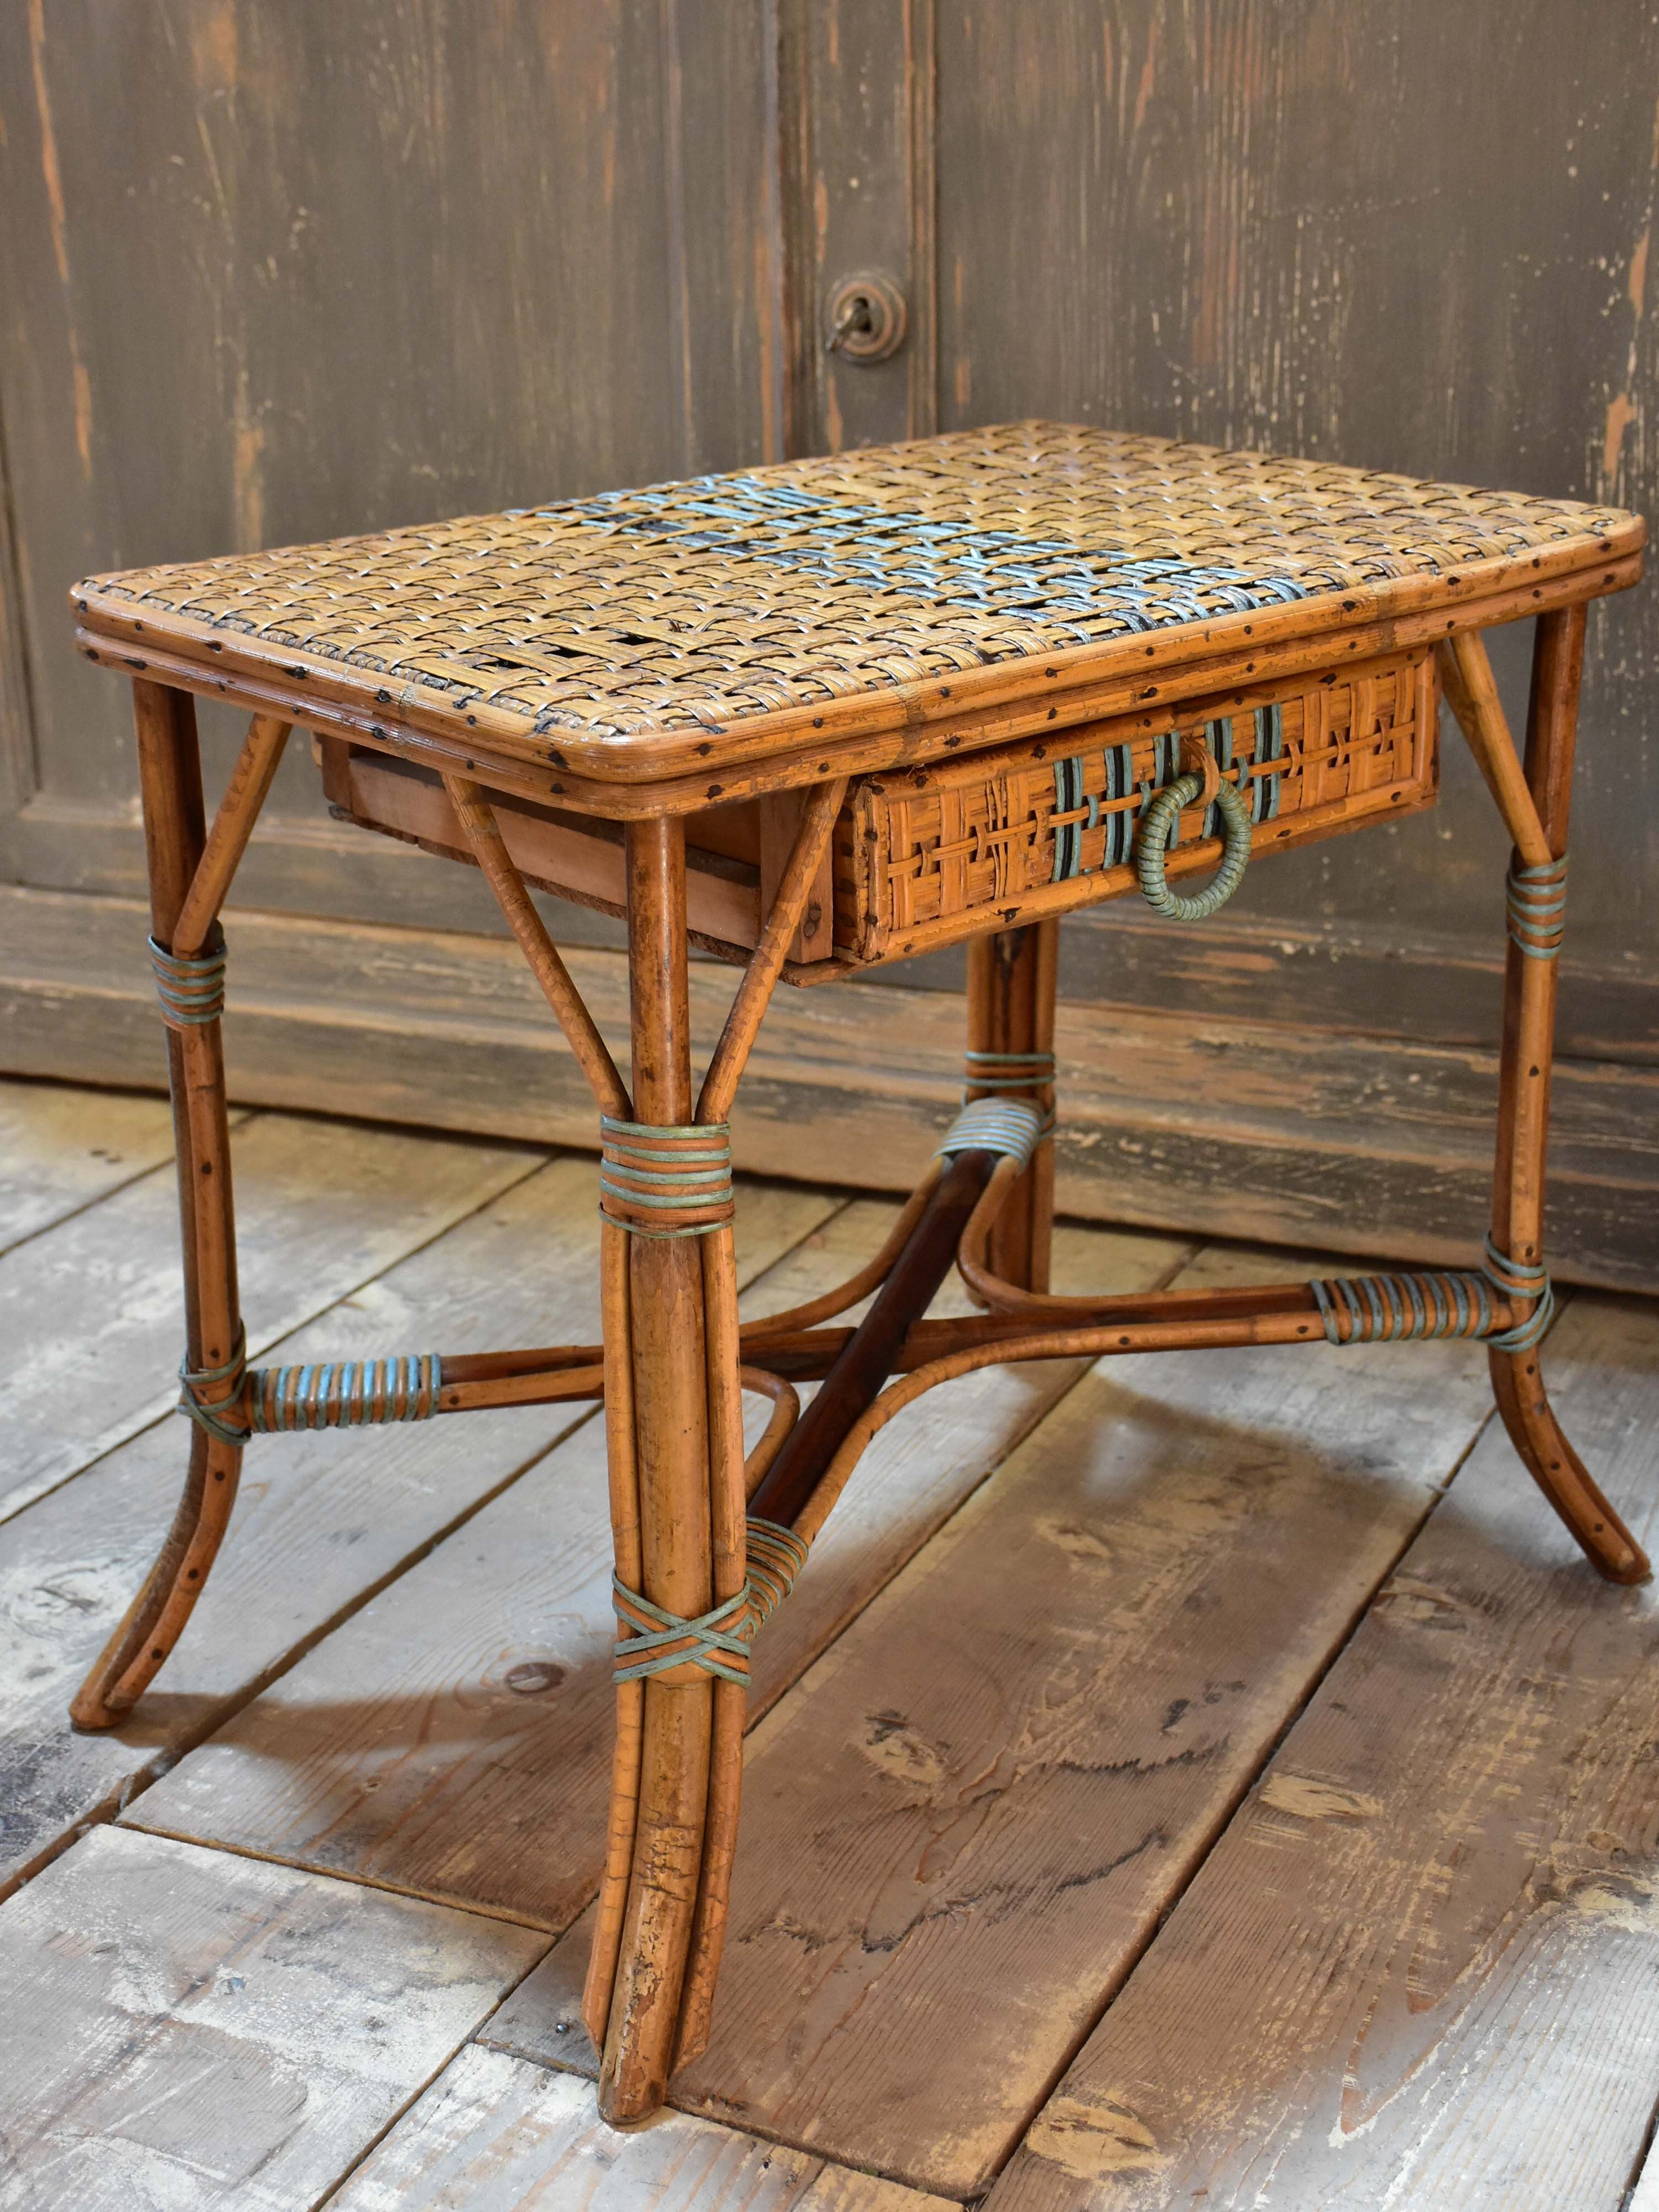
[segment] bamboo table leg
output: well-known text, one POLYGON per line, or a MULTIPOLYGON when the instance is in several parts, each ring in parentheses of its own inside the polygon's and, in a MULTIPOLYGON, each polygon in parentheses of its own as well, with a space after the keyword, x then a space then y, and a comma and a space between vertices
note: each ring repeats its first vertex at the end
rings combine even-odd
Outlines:
MULTIPOLYGON (((1051 1117, 1054 1109, 1054 1042, 1059 923, 1052 920, 971 939, 969 950, 966 1097, 1008 1097, 1029 1099, 1051 1117)), ((1046 1292, 1049 1280, 1054 1181, 1053 1139, 1047 1135, 992 1223, 988 1255, 992 1273, 1024 1289, 1046 1292)))
MULTIPOLYGON (((661 2104, 672 2064, 701 1869, 709 1773, 713 1680, 695 1672, 690 1680, 644 1681, 639 1793, 629 1887, 605 2052, 600 2106, 612 2122, 644 2117, 661 2104)), ((669 1613, 691 1618, 707 1613, 712 1600, 711 1498, 702 1242, 697 1236, 629 1237, 630 1376, 643 1595, 669 1613)), ((628 827, 628 890, 635 1115, 642 1125, 687 1126, 693 1118, 682 823, 659 818, 628 827)))
MULTIPOLYGON (((181 1214, 188 1368, 198 1376, 223 1368, 228 1378, 240 1359, 240 1329, 225 1088, 219 1019, 168 1024, 167 1044, 181 1214)), ((125 1717, 178 1640, 219 1548, 234 1504, 242 1449, 192 1425, 185 1485, 171 1529, 148 1578, 72 1703, 71 1718, 82 1729, 108 1729, 125 1717)), ((135 712, 155 942, 169 951, 191 954, 200 947, 176 941, 175 933, 207 841, 193 702, 188 695, 141 680, 134 683, 135 712)))
MULTIPOLYGON (((1516 853, 1512 869, 1511 923, 1506 957, 1498 1127, 1491 1244, 1521 1274, 1542 1268, 1545 1170, 1557 985, 1556 957, 1525 947, 1524 938, 1559 941, 1565 874, 1532 897, 1543 922, 1527 922, 1522 854, 1516 853), (1517 935, 1517 890, 1522 915, 1517 935)), ((1565 1437, 1547 1396, 1538 1345, 1518 1350, 1492 1349, 1490 1363, 1495 1395, 1504 1425, 1520 1455, 1590 1560, 1606 1577, 1626 1584, 1646 1579, 1650 1563, 1565 1437)), ((1565 859, 1585 625, 1583 605, 1538 617, 1525 750, 1524 776, 1552 862, 1565 859)))

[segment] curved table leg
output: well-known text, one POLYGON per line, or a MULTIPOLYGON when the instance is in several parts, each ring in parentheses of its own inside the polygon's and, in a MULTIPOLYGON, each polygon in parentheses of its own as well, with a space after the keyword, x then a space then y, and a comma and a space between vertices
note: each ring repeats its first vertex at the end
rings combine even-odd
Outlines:
MULTIPOLYGON (((714 1680, 690 1667, 684 1679, 647 1678, 637 1686, 638 1784, 625 1899, 611 1899, 623 1906, 604 2042, 600 2108, 612 2123, 645 2118, 661 2104, 672 2063, 702 1870, 709 1782, 714 1680)), ((618 1315, 607 1302, 607 1368, 626 1358, 637 1510, 638 1588, 652 1604, 685 1619, 705 1614, 713 1601, 713 1534, 702 1237, 644 1235, 626 1237, 628 1346, 612 1341, 618 1315)), ((671 1129, 693 1121, 682 824, 660 818, 628 827, 629 952, 635 1115, 641 1124, 671 1129)), ((735 1329, 732 1330, 732 1384, 736 1384, 735 1329)), ((626 1545, 618 1524, 619 1572, 626 1545)))
MULTIPOLYGON (((167 1043, 181 1214, 188 1366, 197 1373, 233 1366, 239 1356, 240 1334, 230 1164, 220 1024, 216 1015, 209 1020, 167 1028, 167 1043)), ((240 1448, 192 1426, 185 1485, 171 1530, 143 1586, 70 1705, 71 1719, 84 1730, 112 1728, 126 1716, 173 1647, 201 1591, 230 1517, 241 1462, 240 1448)), ((155 940, 169 947, 205 843, 200 765, 192 702, 188 695, 140 680, 135 684, 135 709, 155 940)))
POLYGON ((615 2124, 645 2118, 661 2104, 672 2069, 702 2050, 721 1951, 740 1790, 749 1638, 792 1579, 804 1552, 787 1528, 765 1531, 758 1584, 750 1579, 728 1116, 746 1059, 828 846, 847 784, 835 778, 813 791, 802 809, 796 842, 694 1104, 690 1070, 684 821, 661 818, 628 826, 627 854, 633 1093, 606 1107, 602 1178, 607 1451, 620 1617, 629 1648, 619 1649, 617 1737, 607 1848, 582 2015, 603 2052, 600 2109, 615 2124))
POLYGON ((1516 1449, 1559 1516, 1599 1572, 1614 1583, 1637 1583, 1649 1579, 1650 1562, 1566 1439, 1548 1399, 1535 1351, 1518 1355, 1495 1351, 1489 1356, 1492 1383, 1498 1410, 1516 1449))
MULTIPOLYGON (((1492 1244, 1519 1269, 1542 1266, 1545 1168, 1556 999, 1559 907, 1539 921, 1516 921, 1514 893, 1506 959, 1498 1129, 1492 1212, 1492 1244)), ((1524 1350, 1492 1350, 1490 1364, 1498 1407, 1518 1453, 1591 1563, 1607 1578, 1624 1584, 1646 1579, 1649 1560, 1569 1445, 1550 1407, 1537 1346, 1524 1350)), ((1571 785, 1585 623, 1581 605, 1538 618, 1525 751, 1525 779, 1550 854, 1559 861, 1566 853, 1571 785)))
MULTIPOLYGON (((969 940, 964 1099, 996 1096, 1029 1099, 1049 1116, 1054 1110, 1054 1044, 1059 921, 1051 920, 969 940)), ((991 1273, 1024 1290, 1047 1291, 1049 1282, 1054 1182, 1054 1139, 1047 1136, 998 1212, 990 1231, 988 1258, 991 1273)))

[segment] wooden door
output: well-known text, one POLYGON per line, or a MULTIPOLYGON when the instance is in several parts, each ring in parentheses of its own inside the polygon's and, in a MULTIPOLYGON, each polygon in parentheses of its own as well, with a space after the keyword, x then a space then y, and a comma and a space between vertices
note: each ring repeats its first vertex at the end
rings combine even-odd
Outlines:
MULTIPOLYGON (((12 881, 82 892, 134 892, 142 865, 125 702, 70 649, 64 592, 77 574, 211 550, 302 541, 732 465, 778 443, 769 264, 757 215, 770 191, 763 1, 517 0, 455 9, 434 0, 188 0, 162 9, 112 0, 32 0, 0 12, 3 347, 0 372, 11 541, 8 750, 16 787, 4 855, 12 881)), ((468 871, 421 866, 329 823, 304 748, 293 748, 238 894, 245 903, 311 914, 489 929, 490 902, 468 871)), ((210 744, 222 762, 239 733, 214 718, 210 744)))
MULTIPOLYGON (((1635 0, 1565 10, 1556 0, 362 0, 344 12, 311 0, 27 0, 0 14, 0 762, 3 1059, 10 1067, 149 1084, 161 1066, 139 959, 140 845, 124 701, 70 650, 64 592, 85 570, 334 534, 1020 416, 1071 418, 1644 507, 1656 471, 1647 282, 1659 29, 1635 0), (836 287, 869 273, 902 297, 905 342, 876 363, 824 349, 836 287)), ((1063 1205, 1093 1214, 1441 1256, 1478 1238, 1497 1031, 1504 842, 1475 777, 1452 743, 1437 813, 1275 861, 1209 925, 1182 931, 1120 907, 1067 924, 1062 958, 1063 1205)), ((589 1142, 588 1115, 474 875, 331 823, 296 745, 239 890, 228 1044, 240 1096, 589 1142)), ((1558 1106, 1556 1232, 1570 1272, 1601 1281, 1659 1283, 1652 1226, 1659 1045, 1653 712, 1659 617, 1646 589, 1592 613, 1558 1106)), ((906 1174, 954 1094, 959 962, 945 957, 837 994, 829 1052, 826 1001, 780 1003, 738 1144, 750 1164, 786 1173, 906 1174)), ((556 908, 601 1001, 615 1000, 613 924, 556 908)), ((1514 720, 1524 707, 1525 626, 1496 641, 1514 720)), ((210 774, 238 733, 210 715, 210 774)))

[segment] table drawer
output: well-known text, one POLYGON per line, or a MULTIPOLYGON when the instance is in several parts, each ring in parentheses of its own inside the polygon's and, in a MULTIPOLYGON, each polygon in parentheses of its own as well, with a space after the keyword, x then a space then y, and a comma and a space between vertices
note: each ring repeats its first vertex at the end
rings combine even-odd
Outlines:
MULTIPOLYGON (((1184 703, 1175 710, 1112 718, 956 761, 860 778, 850 792, 835 839, 835 942, 837 958, 863 964, 913 955, 992 927, 1007 927, 1122 895, 1138 888, 1131 860, 1137 819, 1154 793, 1179 776, 1182 739, 1189 735, 1207 744, 1224 772, 1249 793, 1253 857, 1432 804, 1437 790, 1437 694, 1432 653, 1425 650, 1184 703)), ((1222 852, 1216 809, 1195 805, 1183 812, 1166 867, 1170 878, 1215 867, 1222 852)))

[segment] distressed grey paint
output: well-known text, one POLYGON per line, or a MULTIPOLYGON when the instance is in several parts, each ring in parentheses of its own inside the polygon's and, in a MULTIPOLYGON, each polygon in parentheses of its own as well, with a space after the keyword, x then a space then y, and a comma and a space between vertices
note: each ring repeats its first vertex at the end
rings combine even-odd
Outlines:
MULTIPOLYGON (((305 0, 187 0, 132 9, 119 0, 37 0, 0 10, 0 396, 33 698, 38 791, 12 841, 15 877, 113 888, 131 880, 133 774, 125 700, 71 651, 64 592, 91 569, 369 529, 738 463, 779 442, 768 207, 767 50, 760 0, 366 0, 342 12, 305 0)), ((313 836, 264 870, 256 894, 327 908, 331 874, 313 836)), ((292 748, 273 805, 277 814, 321 816, 304 748, 292 748)), ((483 917, 475 887, 420 870, 440 918, 483 917)), ((222 760, 235 729, 215 716, 214 748, 222 760)))
MULTIPOLYGON (((942 424, 1039 414, 1645 508, 1655 507, 1654 343, 1646 307, 1659 95, 1659 15, 1637 1, 1400 0, 1358 8, 1349 0, 1212 0, 1111 5, 1098 0, 939 0, 938 88, 942 424)), ((1644 741, 1659 690, 1659 596, 1649 585, 1593 612, 1574 846, 1594 859, 1574 875, 1570 943, 1596 963, 1659 961, 1659 756, 1644 741)), ((1460 746, 1448 745, 1448 805, 1389 833, 1311 848, 1260 872, 1234 913, 1498 928, 1504 842, 1460 746)), ((1500 667, 1517 727, 1525 706, 1525 631, 1504 638, 1500 667)))

